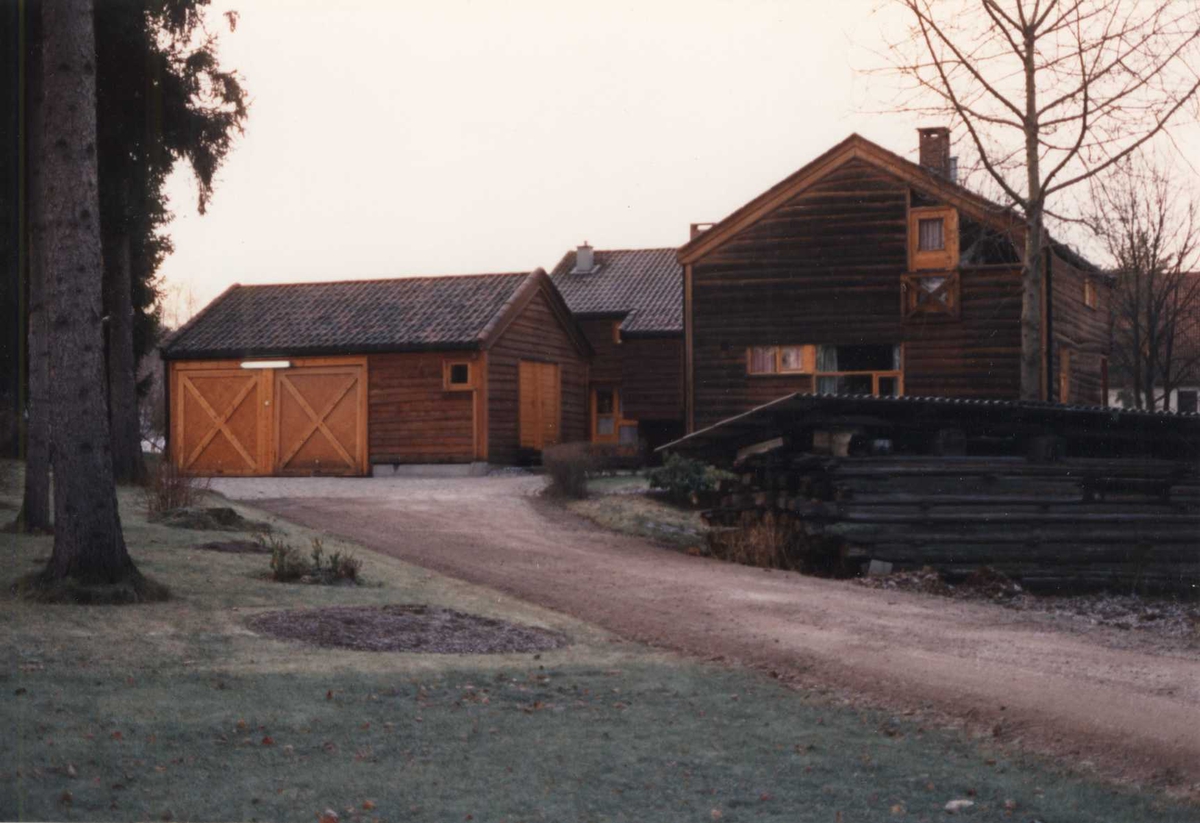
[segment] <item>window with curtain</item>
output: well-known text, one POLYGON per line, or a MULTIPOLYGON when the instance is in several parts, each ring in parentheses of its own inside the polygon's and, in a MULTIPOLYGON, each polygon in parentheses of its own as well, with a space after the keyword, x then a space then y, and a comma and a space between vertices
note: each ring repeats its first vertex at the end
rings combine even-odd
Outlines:
POLYGON ((768 374, 776 372, 776 347, 770 346, 765 347, 751 347, 750 352, 749 371, 753 374, 768 374))
POLYGON ((945 249, 945 223, 944 218, 930 218, 918 220, 919 233, 918 248, 921 251, 940 251, 945 249))

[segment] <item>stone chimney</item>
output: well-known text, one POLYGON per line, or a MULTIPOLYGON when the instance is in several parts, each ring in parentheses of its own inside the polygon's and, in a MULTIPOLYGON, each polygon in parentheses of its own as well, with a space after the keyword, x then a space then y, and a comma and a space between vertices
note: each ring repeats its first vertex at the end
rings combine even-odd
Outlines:
POLYGON ((950 130, 945 127, 918 128, 919 138, 919 164, 925 168, 944 178, 952 180, 950 149, 950 130))
POLYGON ((582 274, 590 273, 595 269, 594 254, 594 250, 585 240, 583 244, 577 247, 575 265, 571 272, 582 274))

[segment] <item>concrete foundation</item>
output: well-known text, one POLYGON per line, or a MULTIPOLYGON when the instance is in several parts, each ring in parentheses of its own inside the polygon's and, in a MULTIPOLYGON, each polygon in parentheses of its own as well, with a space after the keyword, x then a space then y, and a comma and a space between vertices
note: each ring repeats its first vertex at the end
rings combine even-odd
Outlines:
POLYGON ((441 478, 462 477, 475 477, 487 475, 491 468, 487 462, 473 462, 468 464, 372 464, 371 477, 441 478))

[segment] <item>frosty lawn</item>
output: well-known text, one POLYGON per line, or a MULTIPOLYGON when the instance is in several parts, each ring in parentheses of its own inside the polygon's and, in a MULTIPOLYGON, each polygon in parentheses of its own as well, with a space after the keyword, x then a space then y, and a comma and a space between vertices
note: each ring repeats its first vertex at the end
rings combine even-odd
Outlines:
MULTIPOLYGON (((171 586, 175 600, 155 606, 80 608, 0 601, 6 667, 0 677, 5 745, 0 750, 0 819, 108 820, 169 819, 310 820, 328 806, 347 820, 740 820, 835 821, 942 820, 948 800, 972 800, 962 819, 1076 821, 1194 821, 1196 811, 1046 772, 1045 763, 1009 761, 955 735, 833 706, 759 675, 680 659, 613 638, 582 623, 358 549, 368 586, 349 588, 275 584, 262 578, 266 557, 188 549, 219 536, 145 524, 133 492, 123 493, 130 546, 141 568, 171 586), (248 618, 267 609, 422 602, 565 633, 572 644, 536 655, 420 655, 330 650, 265 638, 247 629, 248 618)), ((50 540, 5 537, 4 586, 49 554, 50 540)), ((308 532, 285 526, 287 537, 305 546, 308 532)), ((0 491, 12 503, 12 476, 0 491)))

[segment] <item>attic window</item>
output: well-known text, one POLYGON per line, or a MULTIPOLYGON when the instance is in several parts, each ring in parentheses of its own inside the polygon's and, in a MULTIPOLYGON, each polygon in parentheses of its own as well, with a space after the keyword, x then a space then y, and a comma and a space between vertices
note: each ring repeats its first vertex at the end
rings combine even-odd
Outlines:
POLYGON ((922 252, 929 251, 943 251, 945 247, 945 218, 940 217, 936 218, 918 219, 918 250, 922 252))
POLYGON ((949 270, 958 267, 959 257, 958 214, 954 208, 940 206, 910 208, 908 232, 909 240, 909 271, 930 270, 949 270))
POLYGON ((445 361, 444 365, 444 390, 449 391, 457 391, 470 390, 474 388, 471 364, 467 362, 457 362, 445 361))
POLYGON ((1088 308, 1095 310, 1098 308, 1098 295, 1095 283, 1093 279, 1089 277, 1084 279, 1083 288, 1083 301, 1088 308))
POLYGON ((959 318, 959 298, 960 286, 958 271, 940 271, 938 272, 908 273, 901 276, 902 315, 907 319, 916 316, 947 315, 953 318, 959 318))

